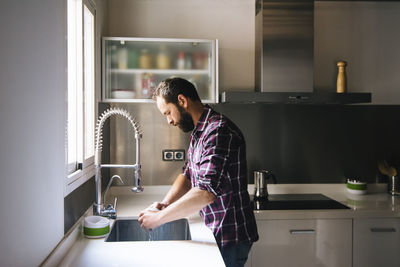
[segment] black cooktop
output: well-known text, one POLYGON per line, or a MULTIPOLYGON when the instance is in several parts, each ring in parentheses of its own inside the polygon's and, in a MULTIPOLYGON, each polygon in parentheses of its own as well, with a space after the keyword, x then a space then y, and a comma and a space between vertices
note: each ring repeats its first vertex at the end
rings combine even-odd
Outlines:
POLYGON ((252 196, 251 202, 254 210, 299 210, 332 209, 351 209, 344 205, 339 202, 327 197, 322 194, 271 194, 266 198, 258 198, 256 199, 252 196))

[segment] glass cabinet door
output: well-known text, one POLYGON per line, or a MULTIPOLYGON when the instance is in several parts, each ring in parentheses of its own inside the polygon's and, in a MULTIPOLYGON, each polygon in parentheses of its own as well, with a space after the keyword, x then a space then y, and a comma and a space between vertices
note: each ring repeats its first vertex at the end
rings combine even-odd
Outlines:
POLYGON ((102 98, 104 102, 151 102, 152 95, 157 85, 166 78, 173 77, 179 77, 187 79, 195 85, 200 97, 204 103, 214 103, 218 102, 218 91, 217 86, 218 82, 217 67, 217 40, 174 39, 152 38, 123 38, 103 37, 103 87, 102 98))

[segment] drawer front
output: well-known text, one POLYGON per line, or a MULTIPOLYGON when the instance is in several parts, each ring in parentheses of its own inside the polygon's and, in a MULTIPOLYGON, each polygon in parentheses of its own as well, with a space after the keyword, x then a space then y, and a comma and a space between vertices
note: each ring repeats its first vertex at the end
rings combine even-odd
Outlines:
POLYGON ((253 246, 251 256, 251 266, 255 267, 262 266, 340 266, 351 266, 352 259, 351 255, 352 251, 352 219, 342 219, 338 220, 332 219, 317 219, 315 220, 273 220, 257 221, 260 238, 253 246))
POLYGON ((354 219, 354 228, 353 232, 354 238, 354 249, 353 266, 356 267, 382 266, 389 267, 391 266, 396 267, 400 266, 400 218, 391 218, 387 219, 383 219, 354 219))

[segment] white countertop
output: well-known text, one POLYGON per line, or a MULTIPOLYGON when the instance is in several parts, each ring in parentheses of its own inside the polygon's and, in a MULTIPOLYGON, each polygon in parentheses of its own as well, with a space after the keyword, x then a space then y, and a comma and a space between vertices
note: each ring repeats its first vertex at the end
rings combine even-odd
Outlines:
MULTIPOLYGON (((97 239, 91 239, 85 238, 82 234, 75 243, 72 248, 63 259, 59 266, 159 266, 172 266, 177 267, 182 266, 225 266, 212 232, 206 226, 201 218, 197 213, 187 217, 189 224, 192 241, 147 241, 125 242, 104 242, 105 238, 97 239)), ((118 187, 112 188, 110 199, 114 199, 114 195, 118 195, 117 213, 118 219, 129 218, 137 218, 140 211, 146 208, 155 201, 161 201, 170 186, 156 186, 158 187, 146 186, 144 192, 139 194, 132 193, 128 187, 118 187)))
MULTIPOLYGON (((351 208, 349 209, 325 210, 267 210, 255 211, 255 216, 257 220, 276 219, 293 219, 344 218, 385 218, 400 217, 400 196, 392 196, 386 193, 386 184, 378 184, 368 185, 368 193, 364 195, 355 195, 347 192, 345 184, 283 184, 272 184, 268 186, 269 194, 307 194, 320 193, 351 208)), ((253 192, 253 185, 249 185, 249 193, 253 192)))
MULTIPOLYGON (((104 238, 98 239, 87 239, 81 234, 61 262, 59 266, 186 266, 225 266, 212 233, 206 226, 198 214, 194 214, 188 217, 192 241, 156 241, 118 242, 104 242, 104 238)), ((268 185, 269 194, 308 193, 321 193, 350 207, 350 209, 342 210, 271 210, 255 211, 256 220, 285 219, 307 219, 330 218, 386 218, 400 217, 400 196, 393 197, 385 192, 385 185, 377 185, 369 186, 369 193, 365 195, 352 195, 347 192, 344 184, 308 184, 284 185, 268 185)), ((129 191, 129 187, 112 187, 108 199, 114 199, 114 195, 118 197, 117 213, 119 219, 137 217, 140 211, 147 207, 154 201, 160 201, 171 186, 146 186, 144 193, 136 194, 129 191)), ((249 184, 249 193, 253 193, 254 186, 249 184)))

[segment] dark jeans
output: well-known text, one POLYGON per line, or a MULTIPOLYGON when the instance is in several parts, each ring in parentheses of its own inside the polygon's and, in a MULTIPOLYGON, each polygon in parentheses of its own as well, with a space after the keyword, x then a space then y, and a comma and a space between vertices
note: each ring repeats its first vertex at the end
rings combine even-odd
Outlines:
POLYGON ((226 266, 229 267, 243 267, 245 264, 247 260, 250 249, 251 249, 252 243, 245 243, 243 244, 233 245, 225 247, 220 247, 220 251, 226 266))

